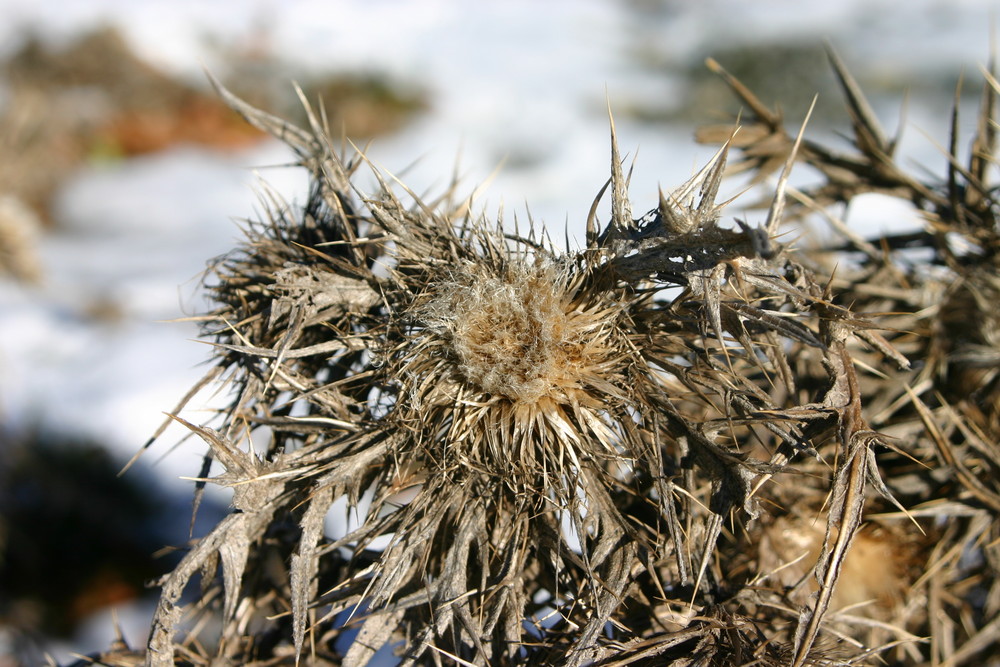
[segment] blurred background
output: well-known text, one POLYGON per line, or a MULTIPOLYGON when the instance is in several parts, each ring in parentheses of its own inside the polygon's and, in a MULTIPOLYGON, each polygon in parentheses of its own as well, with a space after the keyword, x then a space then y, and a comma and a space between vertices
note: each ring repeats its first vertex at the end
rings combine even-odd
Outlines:
MULTIPOLYGON (((314 104, 320 98, 334 128, 341 128, 379 164, 420 193, 439 193, 456 173, 469 193, 483 183, 477 203, 488 216, 546 225, 556 243, 579 244, 591 202, 609 174, 608 106, 614 113, 622 153, 636 159, 631 191, 636 215, 656 205, 658 185, 669 190, 685 180, 718 148, 695 143, 698 126, 729 121, 740 110, 724 85, 704 68, 711 55, 798 126, 813 95, 820 94, 811 136, 832 137, 850 127, 822 48, 825 39, 835 47, 865 89, 890 133, 903 126, 901 153, 914 163, 942 174, 949 111, 960 75, 967 80, 961 100, 970 124, 988 57, 997 4, 989 0, 756 0, 581 0, 472 3, 455 0, 275 0, 198 2, 170 0, 0 0, 0 667, 52 655, 59 661, 107 647, 114 635, 113 608, 128 642, 141 647, 153 602, 143 583, 170 568, 172 550, 189 538, 192 487, 202 449, 174 426, 124 477, 116 474, 206 370, 210 348, 195 341, 197 326, 182 319, 206 308, 198 286, 207 262, 240 240, 239 219, 255 218, 262 181, 292 204, 305 197, 305 176, 284 166, 291 156, 280 144, 257 133, 218 101, 207 82, 205 69, 253 104, 300 122, 303 118, 292 80, 314 104)), ((852 224, 873 230, 919 225, 915 212, 874 197, 848 214, 852 224)), ((193 530, 196 537, 226 509, 226 493, 211 494, 193 530)), ((744 197, 731 211, 759 223, 765 212, 739 210, 744 197)), ((185 416, 197 423, 206 395, 185 416)))

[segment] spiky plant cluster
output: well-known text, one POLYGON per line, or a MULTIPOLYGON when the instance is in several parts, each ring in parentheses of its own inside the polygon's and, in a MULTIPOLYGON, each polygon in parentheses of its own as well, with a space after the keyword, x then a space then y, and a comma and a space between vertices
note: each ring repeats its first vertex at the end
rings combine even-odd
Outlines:
MULTIPOLYGON (((880 454, 877 464, 889 490, 906 511, 871 500, 870 524, 860 530, 835 594, 860 583, 864 603, 827 617, 827 625, 872 647, 892 647, 881 656, 892 664, 986 664, 998 652, 997 615, 1000 610, 1000 449, 997 296, 1000 224, 996 185, 998 84, 992 68, 983 71, 981 102, 968 148, 962 147, 959 109, 963 85, 957 87, 941 178, 913 176, 895 157, 899 137, 887 136, 861 89, 832 49, 829 58, 845 95, 853 133, 853 150, 838 151, 804 140, 797 157, 821 173, 821 182, 801 191, 792 189, 787 224, 818 217, 841 239, 798 254, 804 264, 829 275, 836 303, 849 304, 855 312, 878 313, 886 338, 858 331, 863 346, 850 348, 859 368, 857 390, 868 425, 883 435, 889 448, 880 454), (866 238, 839 217, 855 196, 876 193, 909 201, 925 222, 922 229, 866 238), (913 368, 878 365, 881 355, 897 355, 915 362, 913 368), (880 581, 864 584, 873 575, 880 581)), ((783 161, 795 139, 782 128, 782 119, 717 64, 710 62, 751 112, 743 116, 748 130, 739 166, 761 176, 783 161)), ((800 555, 816 553, 808 525, 813 509, 826 496, 801 490, 786 495, 786 510, 773 513, 760 544, 761 561, 774 559, 766 552, 777 532, 795 537, 800 555)), ((795 567, 786 569, 777 579, 787 585, 796 584, 795 567)), ((724 128, 704 128, 705 139, 725 133, 724 128)), ((810 471, 804 460, 796 467, 810 471)))
POLYGON ((968 169, 953 148, 947 181, 926 185, 900 170, 860 91, 834 56, 855 124, 856 153, 840 154, 786 133, 781 119, 735 80, 727 79, 752 112, 708 165, 644 215, 634 218, 612 124, 609 221, 602 226, 592 211, 582 250, 556 249, 540 234, 519 235, 475 215, 450 189, 438 202, 423 201, 374 170, 375 192, 363 194, 355 183, 365 155, 334 150, 329 134, 313 113, 310 128, 298 129, 221 92, 253 124, 288 142, 313 179, 307 200, 300 209, 269 198, 264 220, 247 226, 247 242, 213 264, 208 284, 218 308, 203 318, 217 361, 200 386, 226 382, 233 401, 210 427, 185 422, 210 448, 201 475, 206 481, 232 486, 234 512, 194 543, 164 580, 145 659, 148 664, 365 664, 379 651, 394 651, 404 664, 509 664, 860 665, 875 660, 960 662, 996 645, 998 509, 994 250, 999 249, 992 193, 984 173, 992 161, 992 101, 985 105, 978 144, 968 169), (871 190, 907 197, 928 214, 928 230, 918 238, 935 252, 940 273, 909 263, 893 250, 894 239, 859 238, 833 215, 831 205, 871 190), (725 219, 716 199, 732 145, 743 150, 743 166, 782 169, 767 214, 760 226, 725 219), (845 234, 845 246, 794 252, 778 243, 781 227, 818 210, 845 234), (810 192, 799 192, 787 184, 789 168, 804 159, 827 179, 810 192), (853 261, 834 275, 827 260, 830 250, 853 261), (958 254, 947 234, 957 231, 975 247, 958 254), (976 328, 961 328, 961 313, 978 312, 976 328), (201 590, 192 600, 182 597, 200 575, 201 590), (213 460, 224 472, 207 480, 213 460))

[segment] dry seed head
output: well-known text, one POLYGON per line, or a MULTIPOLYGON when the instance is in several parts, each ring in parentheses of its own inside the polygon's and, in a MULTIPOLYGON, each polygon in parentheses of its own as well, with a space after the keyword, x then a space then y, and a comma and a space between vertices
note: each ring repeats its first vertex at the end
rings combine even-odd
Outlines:
POLYGON ((629 364, 631 345, 621 306, 613 293, 589 288, 586 274, 546 256, 530 257, 519 251, 502 255, 470 261, 429 284, 410 311, 415 325, 399 350, 401 366, 390 369, 390 377, 406 378, 394 414, 408 424, 419 422, 423 433, 413 440, 417 451, 440 467, 484 473, 518 494, 527 490, 556 498, 561 508, 577 502, 575 482, 597 459, 630 457, 638 445, 622 441, 618 422, 629 417, 629 368, 643 365, 637 357, 629 364))
POLYGON ((433 296, 422 312, 427 327, 446 340, 462 378, 486 394, 505 398, 517 403, 532 404, 544 397, 565 401, 569 392, 585 384, 583 374, 600 365, 609 355, 593 331, 602 323, 590 313, 577 309, 567 276, 551 263, 542 261, 532 265, 515 261, 500 275, 481 265, 468 265, 451 280, 435 286, 433 296))

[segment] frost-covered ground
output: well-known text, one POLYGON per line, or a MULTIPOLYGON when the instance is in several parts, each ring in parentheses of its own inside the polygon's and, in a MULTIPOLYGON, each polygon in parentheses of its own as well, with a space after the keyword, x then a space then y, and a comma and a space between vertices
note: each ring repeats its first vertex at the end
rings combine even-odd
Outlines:
MULTIPOLYGON (((491 212, 503 205, 506 219, 534 217, 561 239, 564 226, 578 239, 593 198, 609 172, 607 105, 622 99, 669 100, 682 92, 675 80, 636 65, 635 53, 647 47, 680 62, 717 45, 763 40, 790 33, 850 48, 852 69, 871 68, 887 78, 928 69, 964 68, 971 79, 988 55, 992 0, 709 1, 601 0, 466 2, 459 0, 292 0, 194 2, 171 0, 0 0, 0 52, 12 51, 28 27, 58 41, 106 21, 121 27, 138 54, 166 70, 195 78, 221 64, 209 44, 265 39, 271 51, 302 67, 319 71, 374 70, 430 88, 432 109, 396 135, 378 139, 368 153, 380 166, 399 174, 418 192, 446 186, 457 156, 467 187, 491 180, 478 203, 491 212)), ((197 333, 194 324, 164 322, 202 309, 197 281, 208 259, 229 249, 240 236, 234 219, 254 215, 256 178, 262 177, 292 200, 304 194, 302 175, 287 170, 262 168, 288 159, 280 145, 270 143, 229 156, 192 148, 82 170, 60 193, 57 209, 59 229, 40 240, 46 281, 38 288, 0 281, 0 417, 13 429, 37 419, 53 428, 99 437, 123 460, 132 454, 203 371, 210 348, 190 341, 197 333), (118 318, 95 318, 92 311, 110 302, 119 310, 118 318)), ((657 184, 668 188, 683 182, 713 150, 693 144, 693 126, 642 125, 623 119, 617 123, 622 151, 638 155, 632 191, 637 210, 655 205, 657 184)), ((169 454, 164 443, 146 458, 168 486, 186 494, 192 483, 178 478, 197 473, 196 446, 169 454)), ((855 212, 861 225, 911 224, 909 212, 874 201, 870 210, 855 212)), ((938 108, 914 100, 909 122, 941 139, 946 123, 938 108)), ((933 143, 918 131, 907 131, 903 151, 939 166, 933 143)), ((111 626, 103 616, 72 648, 84 652, 106 646, 111 626)), ((129 639, 139 643, 144 616, 137 614, 129 639)), ((178 440, 180 431, 169 431, 165 444, 178 440)))

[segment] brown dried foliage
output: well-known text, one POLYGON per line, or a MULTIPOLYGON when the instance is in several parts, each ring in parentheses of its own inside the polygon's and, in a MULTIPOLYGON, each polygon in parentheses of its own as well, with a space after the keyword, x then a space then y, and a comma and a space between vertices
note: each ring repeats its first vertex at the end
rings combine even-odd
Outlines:
POLYGON ((996 82, 988 75, 972 155, 964 162, 954 140, 943 180, 917 179, 894 161, 894 149, 844 65, 831 53, 854 128, 854 148, 842 154, 786 132, 782 118, 731 77, 727 79, 746 107, 739 132, 712 133, 726 144, 705 168, 641 218, 634 219, 612 125, 611 220, 603 227, 592 213, 584 250, 556 250, 532 232, 518 236, 473 215, 452 189, 432 203, 380 180, 376 193, 360 194, 351 178, 367 163, 363 152, 337 152, 318 115, 302 130, 221 93, 250 123, 288 142, 313 178, 308 200, 300 210, 269 199, 266 220, 249 225, 244 245, 214 264, 208 284, 218 307, 204 319, 218 356, 203 385, 225 382, 234 397, 213 428, 183 422, 209 445, 209 456, 226 470, 210 482, 233 487, 233 512, 209 534, 195 541, 178 567, 164 579, 146 664, 364 664, 383 646, 392 646, 404 664, 728 665, 973 664, 997 648, 1000 382, 997 347, 997 205, 986 175, 994 163, 996 82), (861 238, 836 217, 837 204, 866 191, 904 197, 923 211, 927 228, 907 237, 861 238), (760 178, 781 169, 764 225, 727 224, 716 198, 731 149, 760 178), (833 247, 796 251, 779 243, 779 230, 819 212, 844 239, 833 247), (325 535, 324 516, 345 503, 357 519, 345 535, 325 535), (823 181, 805 192, 786 184, 795 161, 812 164, 823 181), (200 578, 202 592, 181 604, 189 583, 200 578), (916 246, 931 257, 914 263, 904 251, 916 246), (250 454, 245 442, 252 432, 265 454, 250 454))

